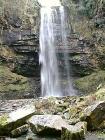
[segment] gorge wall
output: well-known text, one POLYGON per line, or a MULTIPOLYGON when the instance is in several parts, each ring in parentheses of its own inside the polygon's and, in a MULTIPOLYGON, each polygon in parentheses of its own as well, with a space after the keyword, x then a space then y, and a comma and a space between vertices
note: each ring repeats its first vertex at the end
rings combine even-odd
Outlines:
MULTIPOLYGON (((40 5, 34 0, 10 0, 12 1, 4 0, 0 0, 0 89, 1 95, 5 93, 10 97, 12 96, 7 94, 12 93, 17 93, 18 91, 20 97, 34 97, 33 94, 34 92, 36 96, 40 90, 40 77, 39 79, 40 72, 40 68, 38 60, 39 46, 39 36, 40 14, 40 5), (8 86, 8 88, 4 88, 8 86)), ((69 46, 68 52, 70 56, 69 60, 72 66, 72 77, 83 77, 95 73, 93 72, 103 71, 105 68, 105 30, 104 32, 105 26, 105 4, 104 0, 65 0, 61 2, 65 5, 69 7, 68 12, 70 17, 70 21, 71 29, 72 33, 68 39, 70 43, 69 46)), ((76 85, 78 89, 81 81, 76 81, 76 85)), ((59 55, 61 62, 63 61, 61 56, 59 55)), ((61 68, 63 68, 62 63, 60 62, 61 68)), ((101 84, 99 81, 97 86, 101 84)), ((59 50, 58 53, 60 54, 59 50)))
MULTIPOLYGON (((5 88, 0 88, 0 92, 9 96, 8 93, 13 93, 13 99, 15 96, 15 92, 17 96, 17 92, 21 98, 25 96, 29 96, 34 97, 35 89, 39 84, 39 80, 35 80, 31 78, 35 76, 39 78, 40 71, 38 59, 39 37, 39 21, 40 23, 39 16, 39 6, 36 1, 30 0, 25 1, 23 0, 19 0, 14 1, 14 0, 10 1, 6 0, 0 0, 0 65, 0 69, 8 69, 8 74, 5 70, 3 74, 1 72, 0 76, 3 80, 0 80, 0 86, 5 88), (13 73, 17 74, 12 76, 12 72, 13 73), (25 82, 21 81, 25 78, 25 82), (9 86, 7 90, 6 89, 7 85, 9 86), (21 78, 18 77, 22 74, 21 78), (25 94, 20 94, 23 93, 25 94)), ((10 99, 11 97, 12 99, 11 94, 10 94, 10 99)))

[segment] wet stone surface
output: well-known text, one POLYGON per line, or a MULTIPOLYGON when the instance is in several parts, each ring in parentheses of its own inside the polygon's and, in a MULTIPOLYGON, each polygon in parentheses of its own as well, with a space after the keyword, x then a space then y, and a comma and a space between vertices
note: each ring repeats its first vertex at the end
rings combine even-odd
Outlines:
POLYGON ((5 113, 10 113, 10 112, 15 110, 24 106, 29 105, 34 103, 35 99, 20 99, 18 100, 0 100, 0 116, 5 113))
MULTIPOLYGON (((33 105, 38 114, 42 114, 43 115, 47 114, 54 115, 60 115, 64 118, 62 119, 67 119, 69 124, 74 125, 79 122, 78 117, 79 119, 79 115, 81 115, 81 110, 82 112, 85 108, 94 104, 96 104, 96 100, 93 100, 95 95, 94 96, 90 95, 92 96, 80 97, 52 97, 46 98, 30 99, 12 100, 0 100, 0 116, 6 113, 9 113, 16 110, 20 108, 26 108, 24 107, 33 105), (91 98, 91 103, 90 101, 91 98), (75 121, 74 119, 75 117, 75 121)), ((6 140, 59 140, 59 138, 46 138, 38 137, 34 134, 32 132, 28 132, 28 134, 14 139, 10 138, 6 138, 6 140)), ((98 138, 94 140, 105 140, 104 131, 103 133, 101 132, 103 134, 99 134, 95 133, 94 135, 87 135, 86 140, 93 140, 95 139, 90 139, 92 138, 90 137, 95 138, 93 137, 98 138)))

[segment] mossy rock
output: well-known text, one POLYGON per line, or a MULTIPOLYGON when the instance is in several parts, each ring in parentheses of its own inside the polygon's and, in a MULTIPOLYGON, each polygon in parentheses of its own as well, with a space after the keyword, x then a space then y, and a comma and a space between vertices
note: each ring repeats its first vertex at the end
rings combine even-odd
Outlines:
POLYGON ((3 65, 0 65, 0 92, 4 92, 19 91, 17 92, 22 91, 28 91, 29 89, 28 79, 27 78, 20 75, 18 75, 14 73, 11 72, 9 68, 3 65))
POLYGON ((105 115, 104 117, 105 111, 105 101, 98 101, 93 104, 94 105, 89 106, 83 110, 82 115, 80 117, 81 122, 82 121, 86 121, 87 122, 87 126, 88 130, 95 130, 99 129, 102 123, 105 119, 105 115))
POLYGON ((61 140, 79 140, 84 139, 85 135, 87 131, 87 123, 85 122, 80 122, 75 125, 69 125, 69 127, 65 128, 64 126, 62 129, 61 136, 61 140))
POLYGON ((6 113, 5 115, 1 116, 0 119, 0 126, 2 126, 6 125, 8 121, 7 122, 8 116, 6 113))
POLYGON ((35 111, 33 106, 29 107, 31 108, 21 108, 8 114, 8 113, 1 116, 0 119, 0 136, 9 136, 11 135, 11 131, 24 125, 25 123, 26 125, 26 122, 29 118, 35 114, 35 111))
POLYGON ((8 123, 8 118, 9 118, 8 114, 4 114, 4 115, 0 117, 0 135, 3 135, 4 133, 7 134, 7 130, 6 127, 8 123))
POLYGON ((75 81, 75 85, 77 89, 86 94, 88 93, 92 93, 93 92, 98 91, 98 89, 102 87, 105 83, 105 71, 97 71, 99 72, 95 72, 88 76, 86 76, 75 81))
POLYGON ((95 95, 97 100, 105 100, 105 87, 101 88, 93 95, 95 95))
POLYGON ((29 128, 28 124, 26 124, 18 128, 16 128, 16 129, 11 131, 11 137, 15 138, 25 134, 27 133, 29 128))

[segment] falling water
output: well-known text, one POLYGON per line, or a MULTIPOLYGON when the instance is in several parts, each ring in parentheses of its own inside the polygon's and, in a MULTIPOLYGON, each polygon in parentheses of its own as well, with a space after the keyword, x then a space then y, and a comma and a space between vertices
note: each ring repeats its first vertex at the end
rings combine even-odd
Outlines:
MULTIPOLYGON (((64 47, 67 47, 67 43, 66 30, 65 25, 66 27, 65 21, 66 17, 65 16, 65 12, 64 7, 60 4, 59 0, 53 1, 52 4, 49 0, 49 3, 47 0, 43 1, 43 0, 41 2, 42 6, 41 11, 41 18, 40 37, 40 56, 39 60, 41 65, 41 80, 42 96, 62 96, 65 94, 61 91, 63 90, 61 84, 62 75, 60 74, 59 69, 59 63, 57 55, 57 51, 56 51, 59 46, 57 43, 57 37, 61 39, 62 45, 64 47)), ((74 94, 74 89, 73 91, 72 83, 70 77, 70 70, 68 58, 68 53, 65 51, 63 54, 64 60, 64 64, 66 76, 67 85, 66 86, 66 92, 68 92, 67 96, 68 95, 70 95, 70 93, 74 94)), ((62 49, 66 50, 64 48, 62 49)))
POLYGON ((68 32, 68 30, 70 31, 69 23, 67 15, 67 11, 64 10, 66 9, 62 6, 58 9, 60 9, 61 23, 61 32, 62 44, 63 48, 64 52, 63 50, 64 64, 65 70, 64 75, 65 73, 65 79, 67 83, 66 84, 64 95, 75 95, 75 91, 76 92, 73 87, 72 84, 72 79, 70 73, 71 68, 70 65, 69 58, 68 49, 68 45, 69 43, 67 37, 70 36, 70 32, 68 32))
POLYGON ((42 96, 57 96, 61 95, 61 90, 59 80, 59 75, 57 61, 55 44, 54 31, 54 20, 56 15, 56 11, 54 9, 50 8, 42 8, 41 11, 41 21, 40 38, 40 62, 42 65, 41 72, 41 76, 42 92, 42 96))

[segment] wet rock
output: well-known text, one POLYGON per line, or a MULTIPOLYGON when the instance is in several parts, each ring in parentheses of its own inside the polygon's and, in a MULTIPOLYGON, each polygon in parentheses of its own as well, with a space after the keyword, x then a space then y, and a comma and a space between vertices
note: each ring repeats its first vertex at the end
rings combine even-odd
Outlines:
POLYGON ((101 102, 96 102, 96 103, 86 108, 83 113, 81 117, 82 122, 83 121, 86 121, 87 123, 88 130, 91 130, 98 129, 103 121, 105 120, 105 101, 99 101, 101 102))
MULTIPOLYGON (((28 49, 29 53, 25 54, 25 52, 23 52, 23 54, 24 56, 21 55, 21 57, 18 57, 13 60, 13 66, 15 66, 11 68, 11 71, 27 77, 33 77, 31 76, 39 77, 40 73, 39 59, 38 54, 37 52, 31 53, 30 49, 29 51, 28 49)), ((24 47, 23 48, 24 50, 24 47)))
POLYGON ((28 122, 33 133, 35 133, 41 135, 60 135, 61 133, 61 132, 62 127, 67 127, 68 125, 65 120, 64 120, 58 115, 37 115, 35 116, 31 116, 33 117, 29 119, 28 122))
POLYGON ((74 126, 70 125, 69 126, 65 128, 64 126, 62 129, 61 136, 61 140, 80 140, 84 138, 87 130, 87 123, 85 122, 80 122, 75 125, 74 126))
POLYGON ((9 46, 14 52, 14 56, 16 57, 12 57, 11 61, 9 62, 10 64, 11 71, 19 74, 22 75, 29 77, 30 77, 34 76, 39 77, 40 72, 39 59, 38 52, 39 42, 38 35, 34 34, 29 34, 25 31, 24 30, 25 37, 23 36, 22 35, 21 39, 15 40, 12 42, 11 43, 9 46))
POLYGON ((22 135, 27 133, 28 131, 29 126, 27 124, 22 126, 18 128, 16 128, 16 129, 11 131, 11 137, 18 137, 22 135))
POLYGON ((25 124, 27 119, 29 119, 33 114, 34 116, 35 112, 34 107, 30 106, 30 107, 21 108, 16 110, 17 111, 14 111, 11 113, 3 115, 0 117, 0 135, 10 135, 10 132, 15 129, 25 124))

